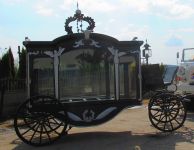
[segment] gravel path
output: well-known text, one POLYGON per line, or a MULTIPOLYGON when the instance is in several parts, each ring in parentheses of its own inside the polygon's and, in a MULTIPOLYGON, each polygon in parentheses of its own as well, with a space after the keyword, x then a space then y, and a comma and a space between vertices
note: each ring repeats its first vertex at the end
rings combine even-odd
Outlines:
POLYGON ((160 132, 151 126, 148 118, 146 105, 140 108, 132 109, 127 109, 122 112, 118 115, 112 120, 102 125, 98 126, 83 128, 72 128, 69 133, 68 137, 63 137, 50 146, 40 147, 39 148, 35 147, 29 146, 20 141, 14 132, 13 128, 7 127, 12 121, 5 122, 5 123, 0 125, 0 150, 37 150, 140 150, 138 149, 145 150, 194 150, 194 113, 189 113, 186 121, 185 126, 173 133, 168 134, 160 132))

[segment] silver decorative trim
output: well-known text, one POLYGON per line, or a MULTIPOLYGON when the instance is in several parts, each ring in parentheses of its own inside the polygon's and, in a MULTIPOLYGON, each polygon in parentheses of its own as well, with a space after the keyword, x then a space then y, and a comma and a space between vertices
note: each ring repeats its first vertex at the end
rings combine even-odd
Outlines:
POLYGON ((29 55, 38 55, 39 53, 39 51, 35 52, 28 52, 29 55))
POLYGON ((65 49, 66 48, 59 47, 59 48, 58 52, 57 50, 51 51, 47 51, 43 53, 45 54, 53 58, 54 58, 54 72, 55 76, 54 74, 55 78, 55 95, 58 100, 59 95, 57 94, 59 94, 58 90, 59 92, 58 85, 58 72, 59 66, 58 68, 59 64, 59 56, 61 56, 61 55, 65 49))
POLYGON ((94 119, 95 114, 94 111, 90 109, 89 111, 88 109, 84 111, 82 115, 83 115, 83 121, 86 122, 92 122, 94 119))
POLYGON ((97 42, 93 40, 92 39, 92 44, 91 42, 90 46, 95 46, 93 47, 100 48, 102 46, 98 45, 100 43, 98 42, 97 42))
POLYGON ((91 31, 92 32, 91 30, 83 30, 84 36, 85 36, 85 40, 89 40, 90 36, 91 31))
POLYGON ((111 107, 104 110, 104 111, 99 114, 96 118, 94 118, 95 116, 95 112, 93 110, 89 109, 84 110, 83 115, 82 113, 83 118, 82 120, 79 116, 78 116, 75 114, 71 112, 67 112, 68 117, 72 120, 74 121, 85 122, 91 122, 95 120, 99 120, 102 119, 108 115, 112 112, 118 108, 116 107, 111 107))
POLYGON ((114 61, 115 71, 115 80, 116 94, 116 100, 119 100, 119 87, 120 89, 119 84, 119 57, 124 56, 122 55, 126 55, 126 53, 124 52, 119 52, 119 50, 114 48, 115 47, 108 47, 108 49, 114 57, 114 61))
MULTIPOLYGON (((73 46, 74 48, 78 48, 78 47, 86 45, 84 43, 84 42, 83 38, 82 40, 76 41, 74 45, 73 46)), ((96 41, 91 39, 91 43, 88 45, 93 46, 97 48, 99 48, 102 47, 98 44, 100 43, 96 41)))
POLYGON ((70 112, 67 112, 68 117, 74 121, 83 121, 80 117, 70 112))
POLYGON ((84 46, 84 44, 83 40, 80 40, 74 43, 76 44, 72 47, 77 48, 81 46, 84 46))
POLYGON ((100 113, 96 118, 96 120, 102 119, 103 118, 109 114, 113 111, 117 109, 116 107, 111 107, 107 109, 100 113))

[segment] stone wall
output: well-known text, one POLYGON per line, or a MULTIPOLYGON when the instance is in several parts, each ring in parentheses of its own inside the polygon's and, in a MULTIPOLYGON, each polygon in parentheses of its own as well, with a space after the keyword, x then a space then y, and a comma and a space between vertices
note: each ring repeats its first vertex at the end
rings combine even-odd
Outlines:
POLYGON ((14 91, 5 91, 3 98, 3 106, 2 103, 0 103, 2 106, 0 106, 1 107, 2 107, 2 110, 0 116, 1 114, 0 118, 6 118, 14 116, 14 115, 16 112, 16 111, 20 104, 26 100, 27 94, 25 90, 18 90, 14 91))

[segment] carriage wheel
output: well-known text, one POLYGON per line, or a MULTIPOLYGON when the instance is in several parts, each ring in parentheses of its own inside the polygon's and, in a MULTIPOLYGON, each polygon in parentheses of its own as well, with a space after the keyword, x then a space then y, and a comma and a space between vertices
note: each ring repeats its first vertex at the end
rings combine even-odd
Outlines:
POLYGON ((47 112, 31 112, 30 109, 32 107, 32 103, 41 103, 48 102, 54 103, 58 102, 54 99, 48 96, 38 96, 27 100, 18 108, 17 113, 14 119, 14 126, 16 133, 21 140, 28 144, 35 146, 40 146, 50 144, 56 140, 60 137, 66 132, 67 124, 55 117, 57 115, 47 112))
POLYGON ((154 96, 150 101, 148 106, 149 118, 153 126, 158 129, 164 132, 171 132, 178 129, 178 128, 182 127, 185 121, 186 117, 186 108, 183 102, 180 97, 175 95, 171 93, 162 93, 154 96))

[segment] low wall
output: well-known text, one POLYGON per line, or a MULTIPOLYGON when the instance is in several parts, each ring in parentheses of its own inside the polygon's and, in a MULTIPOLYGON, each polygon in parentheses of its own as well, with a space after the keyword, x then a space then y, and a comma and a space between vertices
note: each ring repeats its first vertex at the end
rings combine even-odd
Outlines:
POLYGON ((27 94, 25 90, 18 90, 14 91, 5 91, 3 98, 3 105, 1 106, 0 107, 2 107, 1 115, 0 118, 5 118, 9 117, 14 116, 19 105, 26 100, 27 94))

